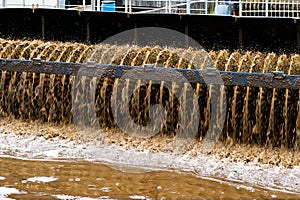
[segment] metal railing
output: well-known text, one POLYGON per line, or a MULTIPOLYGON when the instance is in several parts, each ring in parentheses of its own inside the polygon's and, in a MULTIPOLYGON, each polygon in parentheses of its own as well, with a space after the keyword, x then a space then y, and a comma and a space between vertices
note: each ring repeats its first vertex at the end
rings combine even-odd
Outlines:
POLYGON ((0 8, 20 8, 20 7, 37 9, 38 8, 75 9, 82 11, 86 10, 93 11, 112 11, 138 14, 147 13, 170 13, 183 14, 206 15, 222 15, 244 17, 249 17, 294 18, 300 18, 300 0, 237 0, 233 1, 225 0, 122 0, 122 2, 118 1, 118 3, 112 0, 113 4, 105 4, 110 1, 100 0, 82 0, 80 5, 71 5, 65 2, 67 0, 0 0, 0 8))

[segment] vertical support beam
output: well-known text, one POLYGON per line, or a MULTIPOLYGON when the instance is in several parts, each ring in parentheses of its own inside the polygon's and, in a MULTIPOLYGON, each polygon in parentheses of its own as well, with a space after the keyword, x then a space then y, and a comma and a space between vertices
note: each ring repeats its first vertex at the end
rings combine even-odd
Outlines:
POLYGON ((187 49, 189 46, 189 27, 188 20, 184 20, 185 22, 185 45, 187 49))
POLYGON ((243 48, 243 30, 241 21, 239 21, 239 48, 243 48))
POLYGON ((41 20, 42 24, 42 28, 41 26, 42 30, 41 29, 42 32, 42 38, 44 41, 45 37, 45 19, 43 14, 41 20))
POLYGON ((86 31, 86 42, 89 43, 90 41, 90 28, 89 17, 87 18, 86 31))
POLYGON ((136 45, 138 44, 137 31, 137 25, 135 21, 134 22, 134 32, 133 30, 134 34, 133 39, 134 39, 133 44, 137 44, 136 45))
POLYGON ((2 0, 2 7, 6 7, 7 5, 7 0, 2 0))
POLYGON ((300 51, 300 25, 298 24, 296 25, 297 35, 297 45, 296 43, 297 53, 299 53, 300 51))

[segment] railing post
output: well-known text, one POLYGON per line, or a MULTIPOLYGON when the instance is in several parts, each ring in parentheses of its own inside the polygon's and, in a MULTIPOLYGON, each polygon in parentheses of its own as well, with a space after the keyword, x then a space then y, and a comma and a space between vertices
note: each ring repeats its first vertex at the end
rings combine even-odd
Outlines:
POLYGON ((169 8, 169 11, 167 12, 171 13, 171 0, 169 0, 169 6, 168 4, 169 8))
POLYGON ((242 2, 243 1, 239 0, 239 15, 241 18, 242 14, 242 2))
POLYGON ((85 4, 86 4, 85 0, 83 0, 83 5, 82 3, 83 9, 84 11, 85 9, 85 4))
POLYGON ((132 2, 133 1, 129 0, 129 13, 133 12, 132 11, 131 8, 132 10, 132 4, 131 6, 132 2))
POLYGON ((191 4, 190 0, 187 0, 186 9, 186 13, 189 14, 190 14, 190 2, 191 4))
POLYGON ((216 0, 215 11, 214 10, 215 14, 218 14, 218 0, 216 0))
POLYGON ((165 3, 165 13, 168 13, 168 0, 166 0, 165 3))
POLYGON ((208 0, 205 0, 205 14, 208 14, 208 0))
POLYGON ((102 10, 100 8, 100 0, 97 0, 97 11, 98 11, 102 10))
POLYGON ((60 0, 57 0, 57 8, 60 8, 60 0))
POLYGON ((64 10, 65 6, 65 0, 58 0, 57 2, 58 8, 63 8, 64 10))
POLYGON ((92 3, 91 7, 92 5, 92 9, 91 10, 95 11, 95 1, 97 0, 92 0, 91 5, 92 3))
POLYGON ((7 0, 2 0, 2 7, 6 7, 7 6, 6 3, 7 5, 7 0))
POLYGON ((265 16, 268 17, 268 0, 265 0, 265 16))
MULTIPOLYGON (((128 13, 128 0, 125 0, 125 13, 128 13)), ((97 0, 99 1, 101 0, 97 0)))

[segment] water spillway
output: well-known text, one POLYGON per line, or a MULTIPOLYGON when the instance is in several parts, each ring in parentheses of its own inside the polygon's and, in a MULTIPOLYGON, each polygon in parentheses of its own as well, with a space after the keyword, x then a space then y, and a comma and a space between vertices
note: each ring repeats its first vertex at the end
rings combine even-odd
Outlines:
MULTIPOLYGON (((260 87, 237 85, 227 85, 222 91, 226 93, 226 100, 227 106, 225 123, 222 131, 221 140, 225 141, 229 140, 235 143, 252 144, 269 147, 284 147, 290 149, 299 150, 300 108, 299 89, 260 87)), ((5 58, 23 60, 33 60, 37 58, 47 61, 82 63, 91 60, 101 64, 112 64, 122 66, 141 66, 147 64, 171 68, 202 69, 198 57, 202 62, 205 55, 203 50, 155 47, 122 46, 108 45, 89 45, 78 43, 48 42, 37 40, 32 41, 20 40, 9 40, 1 39, 0 58, 5 58)), ((27 120, 40 120, 45 122, 68 123, 73 123, 72 106, 72 96, 75 85, 76 75, 12 71, 2 69, 0 83, 1 110, 3 115, 8 115, 27 120)), ((269 73, 276 71, 282 71, 286 74, 293 75, 299 75, 300 56, 296 54, 282 54, 255 52, 248 51, 244 52, 222 50, 209 53, 214 66, 219 70, 230 72, 269 73)), ((136 124, 143 125, 149 124, 149 109, 154 104, 161 104, 167 111, 168 117, 160 134, 171 136, 176 135, 180 119, 181 105, 173 94, 179 89, 173 86, 171 92, 164 87, 153 84, 142 85, 136 94, 132 96, 130 102, 130 115, 136 124)), ((105 77, 98 80, 96 89, 95 105, 99 124, 103 127, 113 128, 116 126, 111 107, 111 98, 114 88, 118 83, 118 78, 105 77)), ((204 138, 210 122, 211 111, 210 104, 210 93, 206 84, 200 83, 191 83, 198 101, 200 114, 199 129, 196 137, 200 142, 204 138)), ((128 85, 127 92, 131 88, 132 80, 126 80, 128 85)))

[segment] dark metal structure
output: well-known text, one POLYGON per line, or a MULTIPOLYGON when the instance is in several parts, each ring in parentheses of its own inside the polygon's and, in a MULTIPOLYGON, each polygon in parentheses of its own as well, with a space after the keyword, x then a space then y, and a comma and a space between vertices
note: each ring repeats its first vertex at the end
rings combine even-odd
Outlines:
MULTIPOLYGON (((181 82, 201 83, 212 84, 219 84, 221 83, 216 81, 220 76, 223 82, 221 84, 235 86, 249 86, 254 87, 277 88, 296 89, 300 89, 300 75, 289 75, 279 71, 271 73, 251 73, 241 72, 219 71, 213 68, 209 68, 206 70, 197 70, 173 68, 168 68, 149 66, 150 65, 137 67, 129 66, 111 65, 95 64, 91 62, 86 64, 82 63, 75 63, 57 62, 45 61, 38 59, 30 60, 0 59, 0 71, 32 72, 39 73, 69 75, 77 75, 81 67, 85 70, 81 70, 79 75, 82 75, 96 77, 105 77, 120 78, 125 74, 131 70, 139 71, 144 70, 151 74, 151 80, 170 81, 166 75, 169 73, 174 74, 174 72, 180 73, 184 79, 181 79, 181 82)), ((140 79, 140 77, 129 77, 132 79, 140 79)))

